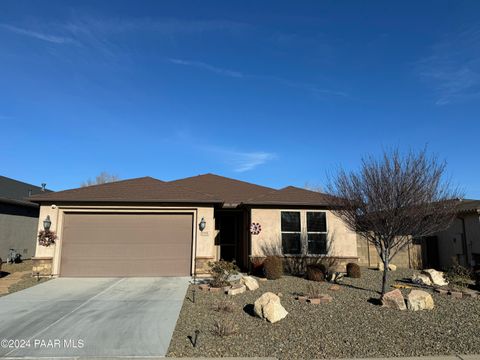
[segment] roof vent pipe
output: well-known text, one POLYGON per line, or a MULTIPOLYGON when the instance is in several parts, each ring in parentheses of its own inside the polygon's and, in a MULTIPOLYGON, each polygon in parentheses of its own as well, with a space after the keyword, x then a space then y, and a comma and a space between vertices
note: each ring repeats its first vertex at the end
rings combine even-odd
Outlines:
POLYGON ((47 183, 42 183, 41 186, 41 191, 44 192, 45 192, 46 184, 47 183))

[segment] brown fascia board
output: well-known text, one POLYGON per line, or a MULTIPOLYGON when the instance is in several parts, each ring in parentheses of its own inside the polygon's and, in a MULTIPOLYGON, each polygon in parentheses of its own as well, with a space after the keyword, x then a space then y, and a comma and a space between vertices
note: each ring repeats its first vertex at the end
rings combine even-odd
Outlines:
POLYGON ((262 202, 258 201, 260 202, 246 202, 242 203, 243 205, 252 206, 267 206, 271 207, 274 206, 278 207, 282 206, 289 207, 287 206, 304 207, 317 207, 330 208, 334 208, 335 206, 331 204, 319 203, 294 202, 278 201, 279 202, 267 201, 262 202))

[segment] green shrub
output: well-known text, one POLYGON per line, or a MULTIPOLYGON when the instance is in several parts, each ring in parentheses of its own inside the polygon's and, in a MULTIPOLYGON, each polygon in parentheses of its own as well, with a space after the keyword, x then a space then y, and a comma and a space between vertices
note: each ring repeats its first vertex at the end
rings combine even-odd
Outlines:
POLYGON ((325 280, 325 278, 327 270, 325 265, 321 264, 310 264, 312 265, 307 265, 307 271, 306 269, 307 279, 309 280, 321 282, 325 280))
POLYGON ((348 263, 346 266, 346 268, 347 276, 353 278, 360 278, 361 276, 361 270, 359 265, 355 263, 348 263))
POLYGON ((267 256, 263 263, 265 275, 267 279, 271 280, 275 280, 281 278, 283 274, 283 260, 281 257, 277 256, 267 256))
POLYGON ((229 285, 228 281, 227 281, 230 276, 238 273, 239 269, 237 265, 233 262, 224 261, 223 259, 218 261, 208 263, 212 277, 210 284, 213 287, 221 287, 229 285))

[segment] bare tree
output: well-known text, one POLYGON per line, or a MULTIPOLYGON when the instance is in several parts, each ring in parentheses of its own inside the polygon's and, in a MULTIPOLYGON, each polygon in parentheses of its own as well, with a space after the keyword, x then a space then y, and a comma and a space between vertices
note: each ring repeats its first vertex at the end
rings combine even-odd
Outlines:
POLYGON ((340 217, 352 231, 356 231, 374 245, 384 265, 381 296, 385 295, 386 289, 389 263, 412 239, 430 235, 447 228, 454 219, 461 194, 457 189, 452 189, 448 181, 444 179, 446 163, 438 161, 436 157, 428 157, 425 149, 419 153, 411 152, 402 156, 398 149, 389 152, 385 151, 380 159, 376 159, 371 156, 362 159, 360 171, 356 172, 348 172, 341 170, 330 181, 328 192, 335 197, 336 206, 333 212, 340 217))
POLYGON ((94 180, 90 179, 86 180, 87 181, 82 182, 81 187, 85 187, 95 185, 103 184, 118 181, 119 177, 116 175, 110 174, 106 172, 101 172, 100 174, 96 176, 94 180))

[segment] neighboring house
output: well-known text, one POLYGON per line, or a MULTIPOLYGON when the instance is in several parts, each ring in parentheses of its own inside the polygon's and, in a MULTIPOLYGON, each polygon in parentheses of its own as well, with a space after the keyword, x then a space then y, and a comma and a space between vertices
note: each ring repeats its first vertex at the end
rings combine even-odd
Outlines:
POLYGON ((38 246, 34 260, 37 271, 56 276, 188 276, 194 273, 205 273, 208 261, 220 259, 233 260, 244 270, 249 267, 251 258, 281 253, 292 258, 326 254, 337 257, 343 265, 349 261, 357 261, 356 234, 348 230, 340 219, 331 212, 332 199, 328 195, 293 187, 278 190, 211 174, 207 174, 169 182, 164 182, 150 177, 146 177, 34 196, 30 200, 41 204, 38 230, 42 229, 43 220, 49 215, 52 222, 51 229, 59 235, 56 244, 49 247, 38 246), (256 224, 256 231, 251 231, 251 224, 256 224))
POLYGON ((437 234, 431 240, 433 251, 429 254, 429 258, 437 261, 440 268, 446 268, 458 263, 463 266, 467 266, 476 267, 480 266, 480 200, 462 200, 457 217, 448 229, 437 234))
POLYGON ((35 253, 36 239, 36 233, 38 225, 39 205, 25 199, 32 195, 50 192, 44 188, 22 182, 2 176, 0 176, 0 258, 5 262, 10 249, 15 249, 25 259, 32 257, 35 253))

